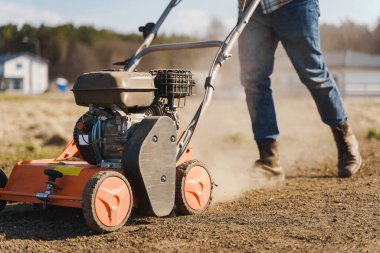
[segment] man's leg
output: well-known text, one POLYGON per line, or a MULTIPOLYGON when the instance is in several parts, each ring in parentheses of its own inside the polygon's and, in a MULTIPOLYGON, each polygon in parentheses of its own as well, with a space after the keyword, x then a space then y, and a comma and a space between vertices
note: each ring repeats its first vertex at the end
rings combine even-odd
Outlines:
POLYGON ((273 72, 274 58, 274 54, 278 44, 278 39, 270 25, 269 18, 263 14, 260 6, 256 11, 245 29, 239 39, 239 52, 241 72, 241 82, 245 89, 247 104, 252 122, 252 127, 254 135, 256 141, 260 142, 266 139, 276 139, 279 133, 272 94, 270 76, 273 72))
POLYGON ((339 153, 339 175, 343 177, 350 176, 359 169, 361 162, 357 141, 347 123, 347 119, 339 92, 337 86, 324 61, 320 45, 319 25, 318 21, 319 17, 319 8, 317 0, 296 0, 286 5, 271 15, 273 26, 283 45, 302 82, 306 85, 315 101, 322 121, 332 128, 339 153))
POLYGON ((279 164, 278 146, 276 139, 279 134, 272 95, 270 75, 273 73, 274 55, 279 40, 271 27, 269 17, 263 14, 261 8, 259 7, 243 32, 239 40, 239 51, 241 70, 241 81, 245 89, 247 106, 251 117, 253 133, 259 149, 260 155, 260 159, 255 163, 253 176, 256 181, 256 183, 275 185, 284 180, 284 174, 282 169, 279 164))

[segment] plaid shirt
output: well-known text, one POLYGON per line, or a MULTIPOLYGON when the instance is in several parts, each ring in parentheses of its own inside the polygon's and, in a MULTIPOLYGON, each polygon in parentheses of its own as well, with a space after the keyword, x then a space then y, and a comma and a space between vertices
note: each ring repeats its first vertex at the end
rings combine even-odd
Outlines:
MULTIPOLYGON (((287 4, 294 0, 261 0, 261 6, 265 14, 268 14, 278 9, 286 4, 287 4)), ((244 8, 252 2, 252 0, 239 0, 239 8, 242 9, 244 8)))

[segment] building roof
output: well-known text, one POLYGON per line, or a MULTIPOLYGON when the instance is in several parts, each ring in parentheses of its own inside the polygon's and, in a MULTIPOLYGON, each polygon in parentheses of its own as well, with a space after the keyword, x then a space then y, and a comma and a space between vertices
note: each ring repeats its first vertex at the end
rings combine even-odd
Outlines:
POLYGON ((380 68, 380 55, 376 55, 372 54, 358 52, 350 50, 345 51, 325 52, 324 57, 326 62, 329 67, 350 67, 371 68, 380 68))
POLYGON ((14 53, 0 54, 0 63, 4 63, 5 62, 13 59, 20 56, 24 56, 34 60, 41 61, 45 63, 48 63, 48 60, 34 54, 27 52, 18 52, 14 53))

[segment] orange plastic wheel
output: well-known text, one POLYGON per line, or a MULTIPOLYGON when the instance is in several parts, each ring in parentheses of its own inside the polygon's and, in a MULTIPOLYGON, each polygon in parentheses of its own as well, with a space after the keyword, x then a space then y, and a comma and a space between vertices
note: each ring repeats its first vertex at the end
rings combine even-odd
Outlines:
POLYGON ((86 186, 83 193, 82 200, 83 213, 89 227, 98 232, 107 232, 114 231, 120 228, 125 224, 129 217, 133 206, 133 198, 130 185, 125 177, 120 173, 112 171, 104 171, 96 174, 91 177, 86 186))
MULTIPOLYGON (((6 175, 3 171, 4 170, 0 169, 0 188, 4 188, 6 185, 8 181, 8 179, 6 175)), ((5 207, 7 203, 7 201, 1 200, 0 201, 0 211, 2 211, 5 207)))
POLYGON ((212 198, 213 182, 209 172, 206 168, 204 164, 198 161, 191 160, 181 165, 177 168, 176 202, 176 212, 184 215, 201 213, 207 209, 211 202, 212 198))

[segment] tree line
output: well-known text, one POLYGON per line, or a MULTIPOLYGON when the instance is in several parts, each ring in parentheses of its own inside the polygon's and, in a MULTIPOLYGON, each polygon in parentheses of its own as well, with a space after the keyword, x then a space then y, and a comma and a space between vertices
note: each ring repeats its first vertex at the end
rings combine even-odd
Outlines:
MULTIPOLYGON (((35 41, 38 40, 41 56, 49 61, 49 77, 54 78, 58 76, 62 76, 72 81, 81 73, 90 71, 101 70, 107 68, 117 68, 111 63, 122 61, 130 57, 135 51, 141 43, 143 39, 141 34, 122 34, 107 30, 100 30, 90 26, 82 26, 76 27, 71 24, 66 24, 53 27, 43 25, 36 27, 26 24, 21 27, 11 24, 0 26, 0 54, 20 52, 27 52, 36 53, 35 41)), ((142 63, 140 67, 148 69, 155 67, 161 67, 176 64, 183 65, 182 59, 188 59, 194 61, 192 54, 182 52, 181 57, 169 53, 168 55, 155 54, 146 58, 142 63)), ((155 43, 169 43, 195 40, 188 36, 181 36, 173 35, 169 36, 163 35, 156 38, 155 43)))
POLYGON ((349 20, 344 21, 340 26, 332 25, 321 25, 321 36, 322 46, 325 51, 340 50, 352 50, 372 54, 380 54, 380 17, 376 26, 372 29, 365 25, 361 25, 349 20))
MULTIPOLYGON (((141 43, 143 39, 141 34, 123 34, 108 30, 98 29, 91 26, 75 26, 71 24, 64 24, 53 27, 42 25, 37 27, 27 24, 20 27, 14 24, 0 25, 0 54, 27 51, 35 53, 35 46, 32 41, 38 40, 41 48, 41 56, 49 60, 49 77, 52 79, 58 76, 64 76, 72 82, 80 73, 108 68, 116 68, 111 63, 124 60, 132 55, 141 43)), ((366 26, 357 24, 348 20, 339 25, 321 25, 321 31, 322 48, 326 51, 347 50, 347 49, 374 54, 380 54, 380 20, 373 30, 366 26)), ((204 59, 213 56, 213 50, 188 51, 156 53, 149 56, 142 61, 139 70, 148 70, 154 68, 168 68, 172 67, 181 68, 207 68, 210 61, 204 59)), ((199 40, 204 39, 181 35, 164 35, 157 36, 155 43, 168 43, 199 40)), ((209 33, 206 37, 213 39, 223 37, 222 33, 227 29, 217 20, 213 20, 210 25, 209 33)))

